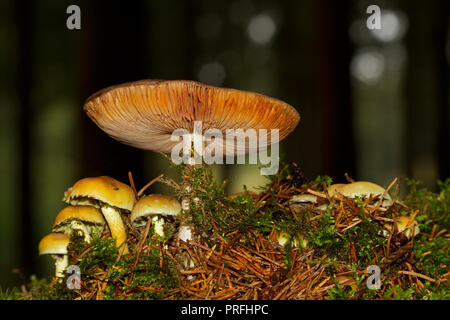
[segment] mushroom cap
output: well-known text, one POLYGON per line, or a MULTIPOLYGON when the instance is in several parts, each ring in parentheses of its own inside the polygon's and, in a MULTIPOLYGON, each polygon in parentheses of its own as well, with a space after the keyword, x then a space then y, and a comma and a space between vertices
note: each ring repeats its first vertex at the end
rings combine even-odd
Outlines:
POLYGON ((54 220, 52 228, 55 228, 62 224, 71 220, 78 220, 84 222, 101 225, 105 225, 106 221, 104 220, 103 215, 97 208, 91 206, 77 205, 73 205, 63 208, 57 215, 54 220))
POLYGON ((298 195, 293 195, 289 201, 291 204, 300 203, 317 203, 317 196, 310 194, 296 194, 298 195))
POLYGON ((157 215, 173 216, 178 215, 181 211, 181 206, 178 200, 170 196, 161 195, 157 194, 153 194, 142 198, 138 201, 131 212, 130 219, 134 226, 138 227, 144 225, 146 220, 152 216, 157 215))
POLYGON ((331 184, 327 189, 327 191, 329 195, 331 198, 335 196, 338 193, 336 192, 343 193, 340 191, 340 187, 341 188, 347 184, 331 184))
MULTIPOLYGON (((357 197, 355 196, 366 197, 370 195, 381 196, 385 192, 384 188, 374 183, 365 181, 358 181, 338 187, 338 188, 334 190, 340 193, 347 197, 357 197)), ((386 192, 386 198, 390 199, 390 195, 386 192)))
POLYGON ((68 254, 67 248, 70 242, 70 235, 65 234, 61 233, 50 233, 42 238, 38 246, 39 255, 56 254, 68 254))
POLYGON ((99 177, 92 177, 84 178, 75 183, 72 187, 67 190, 63 199, 64 202, 70 203, 77 198, 81 197, 85 197, 98 200, 111 206, 121 209, 131 211, 135 202, 135 196, 131 188, 127 185, 107 176, 101 176, 99 177))
POLYGON ((340 275, 342 276, 337 276, 336 279, 340 285, 342 287, 346 286, 350 286, 352 290, 357 290, 357 284, 354 278, 344 275, 340 275))
POLYGON ((407 238, 411 238, 411 235, 415 236, 419 234, 420 233, 420 229, 418 225, 417 221, 414 220, 410 222, 411 217, 405 216, 399 216, 401 217, 397 217, 397 222, 398 232, 402 232, 407 229, 408 229, 405 233, 405 234, 407 238))
MULTIPOLYGON (((184 80, 167 81, 163 80, 142 80, 105 88, 91 96, 85 102, 84 109, 90 118, 104 131, 113 138, 125 144, 142 149, 169 154, 173 148, 180 141, 171 141, 172 132, 177 129, 184 129, 192 133, 194 129, 194 121, 202 121, 202 134, 209 129, 219 129, 225 138, 225 129, 268 129, 267 145, 259 148, 265 147, 271 143, 270 129, 279 129, 279 140, 272 143, 279 142, 292 132, 300 120, 298 112, 290 105, 277 99, 251 92, 211 86, 194 81, 184 80)), ((249 146, 243 146, 237 151, 236 145, 232 155, 246 153, 255 151, 249 146)), ((216 143, 224 142, 217 139, 216 143)))

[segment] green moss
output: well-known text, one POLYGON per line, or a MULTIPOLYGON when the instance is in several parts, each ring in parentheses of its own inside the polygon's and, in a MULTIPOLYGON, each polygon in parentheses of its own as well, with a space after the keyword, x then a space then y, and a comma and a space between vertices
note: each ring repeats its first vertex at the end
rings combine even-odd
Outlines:
MULTIPOLYGON (((119 253, 117 248, 115 244, 115 240, 111 238, 99 238, 94 235, 92 243, 92 250, 90 250, 88 254, 79 259, 77 264, 80 268, 81 274, 92 274, 95 270, 95 268, 106 269, 112 268, 115 264, 119 253)), ((73 256, 81 254, 85 249, 87 244, 81 241, 72 240, 71 242, 74 246, 71 251, 73 256)))
MULTIPOLYGON (((224 190, 226 182, 219 184, 214 181, 210 168, 204 165, 200 165, 187 168, 181 167, 183 176, 188 176, 188 190, 184 187, 179 187, 177 191, 180 198, 184 198, 188 199, 190 207, 187 219, 191 221, 198 229, 198 234, 219 232, 222 235, 238 230, 243 233, 250 230, 256 230, 259 232, 269 232, 273 227, 272 215, 273 211, 271 209, 260 211, 260 206, 250 194, 247 190, 240 194, 232 198, 226 196, 224 190)), ((273 201, 271 198, 266 201, 273 201)))
POLYGON ((424 188, 420 188, 420 182, 407 179, 407 184, 409 188, 409 192, 404 202, 411 208, 419 210, 420 214, 415 218, 419 223, 419 227, 425 232, 430 232, 434 224, 438 225, 443 229, 450 230, 450 177, 444 181, 438 181, 438 186, 440 190, 438 193, 434 193, 424 188))
POLYGON ((448 272, 450 267, 450 255, 449 251, 450 245, 450 240, 442 237, 434 238, 436 239, 429 240, 425 238, 421 242, 416 242, 413 249, 415 253, 415 258, 418 262, 417 265, 421 270, 423 272, 431 277, 436 279, 440 279, 444 274, 448 272), (430 253, 424 256, 423 255, 424 253, 430 253))
POLYGON ((327 210, 322 216, 319 222, 319 226, 317 230, 311 231, 309 233, 309 238, 314 247, 321 253, 325 254, 326 252, 330 255, 339 255, 343 249, 342 247, 342 243, 336 233, 337 230, 332 222, 335 220, 331 215, 330 210, 327 210))
POLYGON ((397 285, 387 290, 387 292, 383 295, 382 299, 385 300, 412 300, 416 298, 416 293, 415 286, 414 286, 410 288, 404 289, 398 285, 397 285))
POLYGON ((327 291, 328 295, 331 300, 347 300, 351 298, 354 294, 354 290, 353 290, 348 286, 340 285, 338 280, 334 276, 334 282, 335 286, 327 291))
POLYGON ((0 300, 23 300, 24 298, 23 296, 22 298, 19 288, 15 287, 9 288, 4 289, 0 287, 0 300))

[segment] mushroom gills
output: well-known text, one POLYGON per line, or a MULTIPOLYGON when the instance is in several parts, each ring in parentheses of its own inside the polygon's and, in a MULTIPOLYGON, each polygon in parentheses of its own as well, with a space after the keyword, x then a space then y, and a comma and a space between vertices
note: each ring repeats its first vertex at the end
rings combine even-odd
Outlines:
POLYGON ((81 231, 83 235, 86 242, 90 243, 92 239, 91 235, 96 234, 97 236, 101 235, 104 228, 102 225, 95 224, 91 223, 84 223, 74 219, 57 227, 52 230, 55 232, 60 232, 71 235, 75 231, 81 231))
POLYGON ((77 197, 70 199, 70 204, 75 205, 79 205, 92 206, 98 209, 101 207, 98 201, 94 199, 92 199, 88 197, 77 197))

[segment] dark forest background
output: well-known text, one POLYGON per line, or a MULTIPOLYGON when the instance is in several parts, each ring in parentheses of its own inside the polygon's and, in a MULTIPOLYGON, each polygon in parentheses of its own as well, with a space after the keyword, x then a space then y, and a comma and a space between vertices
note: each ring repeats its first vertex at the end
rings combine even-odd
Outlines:
MULTIPOLYGON (((449 178, 449 72, 450 50, 448 1, 333 1, 329 0, 305 1, 248 0, 214 1, 100 1, 0 0, 0 204, 0 286, 5 287, 22 282, 32 273, 41 277, 53 272, 52 260, 37 255, 37 243, 49 231, 54 217, 64 205, 61 201, 64 191, 78 179, 89 176, 108 175, 127 183, 127 172, 131 170, 138 188, 161 173, 170 173, 167 163, 161 156, 124 146, 109 138, 89 120, 82 110, 84 99, 94 92, 107 86, 141 79, 191 79, 214 85, 254 91, 281 99, 296 107, 302 117, 298 127, 281 145, 287 160, 298 162, 307 178, 328 174, 337 182, 344 181, 344 172, 356 179, 367 180, 386 186, 396 177, 408 177, 423 181, 425 187, 435 190, 437 179, 449 178), (367 7, 373 3, 381 7, 382 30, 371 31, 366 27, 367 7), (71 3, 81 7, 81 30, 68 30, 66 9, 71 3)), ((240 190, 245 183, 250 189, 266 181, 258 175, 257 166, 228 165, 214 168, 220 179, 230 178, 228 193, 240 190)), ((152 191, 159 192, 156 184, 152 191)))

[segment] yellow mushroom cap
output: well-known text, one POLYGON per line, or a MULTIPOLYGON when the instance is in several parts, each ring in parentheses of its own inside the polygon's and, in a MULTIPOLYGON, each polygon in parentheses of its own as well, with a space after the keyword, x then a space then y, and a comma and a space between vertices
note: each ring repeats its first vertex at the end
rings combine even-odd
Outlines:
POLYGON ((84 222, 101 225, 105 225, 106 221, 105 221, 101 212, 96 208, 91 206, 73 205, 74 206, 69 206, 61 210, 57 215, 54 220, 52 228, 55 228, 62 224, 71 220, 78 220, 84 222))
POLYGON ((397 218, 397 224, 398 232, 402 232, 406 229, 405 234, 407 238, 411 238, 411 236, 415 236, 419 234, 420 230, 417 221, 410 221, 411 218, 407 216, 401 216, 397 218), (412 229, 413 231, 414 229, 413 234, 412 233, 412 229))
POLYGON ((141 226, 145 224, 145 220, 154 215, 158 215, 173 216, 178 215, 181 211, 181 206, 178 200, 170 196, 161 195, 157 194, 153 194, 142 198, 137 202, 132 211, 130 217, 131 222, 137 227, 141 226))
POLYGON ((346 286, 350 286, 352 290, 356 291, 357 290, 357 286, 356 282, 354 278, 347 276, 343 275, 341 276, 337 276, 336 279, 340 285, 342 287, 346 286))
POLYGON ((67 248, 70 242, 70 236, 66 234, 60 233, 50 233, 42 238, 40 242, 38 247, 39 255, 56 254, 68 254, 67 248))
POLYGON ((131 211, 135 202, 135 196, 131 188, 127 185, 107 176, 102 176, 98 177, 90 177, 82 179, 77 182, 70 188, 66 192, 63 201, 69 203, 73 200, 80 197, 85 197, 98 200, 111 206, 121 209, 131 211))

